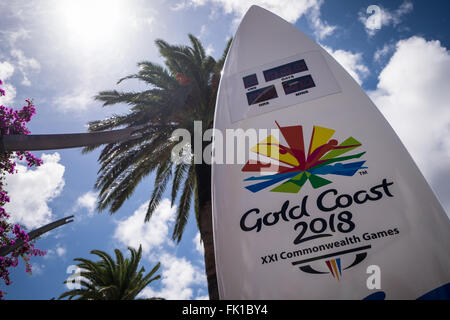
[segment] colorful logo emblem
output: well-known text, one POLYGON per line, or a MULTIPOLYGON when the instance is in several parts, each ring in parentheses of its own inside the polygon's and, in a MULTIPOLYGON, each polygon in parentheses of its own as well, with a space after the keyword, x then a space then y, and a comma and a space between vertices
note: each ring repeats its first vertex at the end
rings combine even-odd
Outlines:
POLYGON ((339 258, 335 259, 328 260, 327 259, 326 264, 331 273, 333 277, 337 278, 339 281, 342 276, 341 263, 341 259, 339 258))
MULTIPOLYGON (((261 141, 250 150, 255 153, 276 160, 279 164, 275 165, 277 174, 254 176, 244 180, 255 184, 244 187, 254 193, 278 184, 271 192, 298 193, 308 180, 315 190, 333 182, 320 176, 328 175, 353 176, 358 170, 368 168, 363 166, 366 161, 346 162, 350 160, 361 158, 366 152, 350 155, 343 155, 362 146, 360 142, 351 136, 340 143, 335 139, 331 139, 336 130, 314 126, 308 150, 305 149, 302 125, 282 127, 276 122, 278 127, 288 146, 283 145, 272 135, 261 141)), ((243 172, 264 172, 268 167, 273 168, 274 164, 260 162, 259 160, 249 160, 242 169, 243 172)))
MULTIPOLYGON (((311 274, 331 274, 334 279, 341 280, 342 278, 342 271, 352 268, 361 263, 367 256, 367 252, 361 252, 356 254, 353 262, 349 265, 347 267, 341 266, 341 257, 330 259, 323 261, 322 259, 325 257, 318 257, 304 261, 298 261, 292 263, 293 265, 302 264, 299 268, 303 272, 311 274), (320 267, 314 268, 309 262, 317 261, 315 260, 322 260, 321 264, 324 262, 329 271, 322 271, 325 269, 320 267), (303 264, 307 262, 309 264, 303 264)), ((371 245, 367 246, 350 250, 351 251, 367 250, 371 248, 371 245)), ((342 255, 342 252, 337 253, 342 255)))

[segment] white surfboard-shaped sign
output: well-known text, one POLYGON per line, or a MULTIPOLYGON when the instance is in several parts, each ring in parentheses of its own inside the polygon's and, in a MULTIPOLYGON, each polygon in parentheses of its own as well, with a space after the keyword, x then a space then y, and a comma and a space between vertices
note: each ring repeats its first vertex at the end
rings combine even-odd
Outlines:
POLYGON ((212 188, 214 237, 220 299, 427 299, 450 298, 450 224, 449 219, 404 146, 386 120, 357 83, 324 49, 288 22, 260 7, 252 6, 240 24, 227 57, 219 90, 216 109, 212 188), (237 141, 246 136, 244 149, 237 141), (245 148, 245 160, 240 157, 245 148))

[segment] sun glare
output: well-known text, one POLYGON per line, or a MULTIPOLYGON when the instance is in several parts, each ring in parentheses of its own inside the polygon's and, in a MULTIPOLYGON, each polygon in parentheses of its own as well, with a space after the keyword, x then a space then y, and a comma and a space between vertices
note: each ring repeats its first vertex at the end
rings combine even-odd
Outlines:
POLYGON ((124 1, 112 0, 70 0, 62 1, 60 0, 56 2, 58 6, 58 19, 61 30, 68 41, 73 42, 78 46, 82 46, 87 50, 100 45, 109 43, 115 39, 120 32, 120 25, 122 21, 124 1))

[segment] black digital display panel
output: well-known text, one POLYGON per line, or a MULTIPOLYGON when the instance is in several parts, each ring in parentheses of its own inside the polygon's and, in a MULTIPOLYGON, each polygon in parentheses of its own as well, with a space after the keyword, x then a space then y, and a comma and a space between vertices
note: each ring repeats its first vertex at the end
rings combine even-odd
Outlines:
POLYGON ((258 82, 256 74, 252 74, 252 75, 247 76, 243 78, 244 85, 246 89, 251 87, 254 86, 258 85, 258 82))
POLYGON ((286 95, 293 93, 311 88, 316 86, 313 80, 311 75, 306 75, 308 76, 304 76, 290 80, 283 82, 282 83, 283 88, 286 95))
POLYGON ((308 68, 304 60, 304 59, 296 61, 281 66, 264 71, 263 70, 264 77, 266 82, 274 80, 293 74, 305 71, 309 70, 308 69, 308 68))
POLYGON ((250 105, 256 104, 269 100, 279 97, 278 96, 275 86, 271 86, 252 91, 247 93, 247 98, 249 106, 250 105))

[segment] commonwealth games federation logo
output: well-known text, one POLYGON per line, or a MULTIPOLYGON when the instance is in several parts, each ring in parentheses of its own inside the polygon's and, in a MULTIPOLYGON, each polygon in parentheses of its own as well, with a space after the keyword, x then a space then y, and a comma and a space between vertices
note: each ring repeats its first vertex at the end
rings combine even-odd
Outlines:
MULTIPOLYGON (((358 170, 365 169, 364 165, 365 161, 347 162, 351 160, 361 158, 366 152, 349 155, 345 155, 363 145, 353 137, 349 137, 340 143, 336 139, 332 139, 335 130, 314 125, 308 149, 305 148, 302 125, 282 127, 276 122, 278 127, 288 146, 283 145, 272 135, 261 141, 255 146, 251 148, 252 152, 269 158, 278 162, 276 166, 276 173, 269 175, 253 176, 244 180, 248 182, 255 182, 245 188, 255 193, 267 188, 275 186, 270 192, 293 193, 298 193, 308 180, 315 190, 333 182, 321 176, 329 175, 354 176, 358 170)), ((269 164, 254 160, 249 160, 242 169, 243 172, 262 172, 269 164)))

